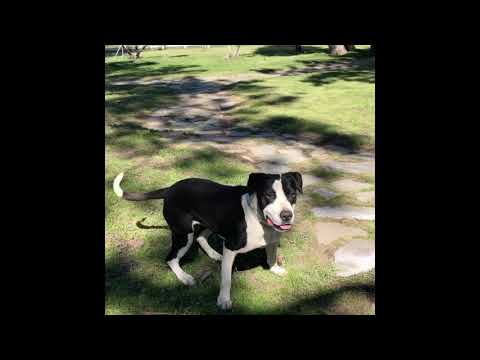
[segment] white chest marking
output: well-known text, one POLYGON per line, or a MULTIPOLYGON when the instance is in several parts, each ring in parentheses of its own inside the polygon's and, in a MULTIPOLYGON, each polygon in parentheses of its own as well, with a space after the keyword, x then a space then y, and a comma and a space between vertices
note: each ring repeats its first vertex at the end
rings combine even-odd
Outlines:
MULTIPOLYGON (((257 204, 256 198, 248 199, 251 197, 247 194, 244 194, 241 199, 242 207, 244 211, 246 224, 247 226, 246 230, 247 236, 247 243, 245 247, 238 250, 237 252, 242 253, 250 251, 257 248, 264 247, 268 244, 265 240, 263 227, 260 223, 257 216, 257 212, 256 208, 257 204)), ((253 194, 252 197, 256 197, 253 194)))

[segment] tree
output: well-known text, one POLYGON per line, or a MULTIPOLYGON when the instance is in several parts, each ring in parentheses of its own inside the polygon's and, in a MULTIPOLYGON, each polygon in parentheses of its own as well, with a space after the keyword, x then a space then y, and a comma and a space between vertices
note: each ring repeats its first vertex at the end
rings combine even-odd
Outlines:
POLYGON ((235 51, 232 47, 232 45, 228 45, 228 52, 225 58, 225 59, 229 59, 233 57, 237 57, 239 54, 240 45, 234 45, 236 46, 235 51))
POLYGON ((344 45, 327 45, 329 46, 330 54, 331 55, 335 56, 338 55, 343 55, 347 53, 347 50, 344 45))
POLYGON ((295 49, 297 53, 301 53, 303 52, 302 45, 295 45, 295 49))
POLYGON ((330 50, 330 55, 334 55, 332 56, 339 55, 344 55, 349 51, 355 50, 355 45, 328 45, 330 50))
POLYGON ((136 59, 140 58, 141 54, 146 48, 149 45, 143 45, 142 48, 139 49, 139 45, 134 45, 133 50, 128 47, 129 46, 122 45, 129 55, 135 59, 136 59))
POLYGON ((347 48, 346 50, 345 45, 329 45, 330 55, 336 56, 339 55, 345 55, 347 52, 347 48))

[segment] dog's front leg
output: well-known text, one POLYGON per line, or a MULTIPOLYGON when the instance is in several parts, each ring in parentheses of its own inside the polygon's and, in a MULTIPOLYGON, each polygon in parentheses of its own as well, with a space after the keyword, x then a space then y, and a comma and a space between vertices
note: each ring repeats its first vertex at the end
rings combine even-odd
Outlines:
POLYGON ((269 266, 271 271, 277 275, 283 276, 287 274, 287 271, 282 267, 277 264, 277 253, 278 243, 276 242, 277 243, 270 244, 266 246, 267 262, 269 266))
POLYGON ((227 249, 224 244, 223 250, 223 254, 221 266, 221 286, 219 295, 217 299, 217 304, 220 308, 224 310, 231 309, 232 305, 232 302, 230 297, 231 285, 232 266, 236 255, 236 252, 227 249))

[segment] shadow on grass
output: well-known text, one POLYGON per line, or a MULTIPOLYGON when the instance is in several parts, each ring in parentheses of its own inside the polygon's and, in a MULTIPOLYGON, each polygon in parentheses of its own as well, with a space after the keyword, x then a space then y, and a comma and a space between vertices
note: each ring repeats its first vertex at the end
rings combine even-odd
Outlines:
POLYGON ((309 82, 316 86, 329 84, 339 80, 371 83, 375 83, 375 58, 367 55, 369 55, 362 50, 356 51, 363 55, 360 55, 356 53, 328 63, 314 60, 300 60, 300 62, 311 68, 322 66, 317 73, 311 75, 304 80, 305 82, 309 82), (352 65, 341 69, 339 69, 334 67, 343 65, 352 65))
POLYGON ((158 136, 158 132, 144 128, 136 123, 126 121, 120 124, 114 124, 110 125, 112 129, 111 133, 105 135, 105 144, 111 146, 116 151, 122 154, 127 158, 131 158, 141 156, 151 156, 158 153, 159 150, 166 148, 164 140, 158 136))
POLYGON ((347 149, 351 152, 357 152, 365 145, 370 143, 371 139, 365 135, 346 133, 339 131, 334 126, 318 122, 314 122, 299 118, 288 116, 273 116, 261 122, 257 127, 270 131, 275 131, 281 133, 287 133, 297 135, 301 140, 302 136, 302 133, 312 133, 317 135, 313 140, 313 144, 322 146, 329 145, 333 145, 342 147, 347 149))
POLYGON ((174 105, 179 105, 179 95, 189 95, 193 97, 199 94, 214 94, 224 90, 237 89, 247 92, 251 92, 268 89, 268 87, 257 85, 261 80, 240 81, 235 83, 226 85, 219 81, 213 81, 205 80, 192 76, 187 76, 180 80, 162 81, 158 80, 148 83, 143 84, 139 83, 118 83, 114 84, 111 82, 106 82, 106 91, 108 95, 105 104, 106 110, 113 115, 126 117, 127 116, 141 116, 147 114, 153 110, 164 109, 174 105))
POLYGON ((228 154, 225 154, 213 148, 206 148, 208 149, 193 150, 191 154, 177 161, 174 166, 179 169, 185 171, 187 170, 194 171, 200 176, 205 176, 211 178, 227 178, 233 176, 241 175, 246 172, 235 165, 235 157, 228 154))
POLYGON ((314 175, 322 178, 329 182, 336 180, 344 176, 343 175, 343 174, 337 170, 334 169, 326 166, 317 166, 310 172, 314 175))
POLYGON ((302 81, 308 82, 315 86, 327 85, 337 81, 351 81, 371 83, 375 83, 375 73, 371 71, 355 70, 342 70, 340 71, 329 71, 311 75, 302 81))
POLYGON ((302 46, 302 54, 296 51, 295 45, 267 45, 256 49, 253 54, 257 55, 266 56, 291 56, 304 54, 317 53, 324 53, 328 54, 328 49, 315 46, 302 46))
POLYGON ((326 315, 356 315, 351 308, 342 307, 340 304, 343 296, 348 295, 357 297, 362 295, 368 299, 368 303, 375 302, 375 283, 369 283, 367 284, 347 284, 339 286, 326 292, 324 290, 318 294, 301 299, 291 304, 284 309, 285 314, 293 314, 298 313, 307 315, 310 314, 317 314, 322 313, 326 315))
POLYGON ((160 65, 156 62, 145 60, 140 60, 142 59, 134 61, 130 60, 115 62, 109 62, 105 63, 105 78, 106 82, 118 81, 120 80, 124 81, 135 80, 147 77, 160 77, 173 74, 185 74, 203 72, 207 70, 201 69, 199 65, 168 65, 160 67, 152 67, 160 65))
POLYGON ((165 85, 157 84, 153 86, 133 85, 109 85, 106 87, 106 91, 116 96, 105 99, 105 109, 113 115, 123 117, 141 115, 145 112, 147 112, 176 104, 178 100, 176 94, 172 92, 171 88, 165 85))
MULTIPOLYGON (((145 314, 161 315, 190 314, 223 315, 255 315, 252 309, 246 308, 235 302, 236 290, 232 289, 232 298, 235 306, 232 311, 222 311, 216 307, 216 300, 219 290, 219 268, 218 263, 207 266, 217 274, 208 278, 199 285, 192 287, 185 286, 178 281, 163 260, 159 259, 154 260, 161 266, 155 265, 155 271, 169 272, 174 283, 166 285, 156 282, 152 276, 139 274, 136 270, 138 265, 131 254, 105 259, 105 298, 107 306, 123 313, 140 315, 145 314)), ((322 290, 317 294, 300 298, 294 302, 280 308, 267 310, 264 314, 307 315, 336 315, 353 314, 351 307, 342 307, 342 296, 346 295, 367 298, 368 305, 375 301, 375 285, 373 281, 369 283, 345 283, 328 290, 322 290)), ((261 258, 261 254, 254 255, 261 258)), ((241 271, 237 265, 237 271, 241 271)))
MULTIPOLYGON (((154 248, 149 251, 148 256, 137 260, 134 254, 128 252, 107 258, 105 262, 105 293, 107 305, 119 309, 124 313, 139 314, 150 312, 164 314, 180 314, 191 313, 228 315, 235 314, 247 314, 248 310, 237 306, 233 312, 223 312, 216 307, 216 299, 218 295, 220 285, 219 280, 219 264, 211 260, 206 267, 217 275, 212 278, 208 278, 198 286, 192 287, 185 286, 178 281, 165 263, 165 258, 169 250, 170 243, 169 234, 160 236, 154 248), (139 261, 146 261, 162 272, 169 272, 173 281, 172 285, 165 286, 155 283, 149 275, 142 275, 137 272, 139 261)), ((260 266, 266 266, 266 254, 264 249, 258 249, 249 253, 237 255, 234 266, 235 271, 244 271, 260 266)), ((195 242, 182 259, 181 263, 185 264, 193 261, 197 258, 199 249, 198 243, 195 242)), ((217 249, 222 243, 213 241, 210 237, 209 242, 211 246, 217 249)))

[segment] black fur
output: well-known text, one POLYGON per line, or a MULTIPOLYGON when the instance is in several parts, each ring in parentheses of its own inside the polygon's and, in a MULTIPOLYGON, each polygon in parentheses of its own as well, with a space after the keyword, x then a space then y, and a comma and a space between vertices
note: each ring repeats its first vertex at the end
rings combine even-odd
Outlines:
POLYGON ((287 198, 291 204, 296 204, 296 198, 297 192, 303 194, 303 182, 301 174, 297 172, 289 172, 282 175, 282 186, 285 194, 287 198))
POLYGON ((257 195, 258 207, 259 211, 263 210, 267 205, 275 200, 276 196, 275 192, 272 188, 274 181, 280 179, 280 175, 273 174, 257 173, 251 173, 247 185, 249 193, 251 194, 255 193, 257 195))
POLYGON ((185 236, 192 231, 192 221, 198 221, 203 228, 208 228, 226 239, 225 246, 231 250, 238 250, 246 245, 246 225, 244 213, 241 204, 241 196, 247 192, 247 188, 243 186, 228 186, 219 184, 209 180, 191 178, 180 181, 173 185, 164 195, 164 203, 163 214, 173 233, 185 236))

